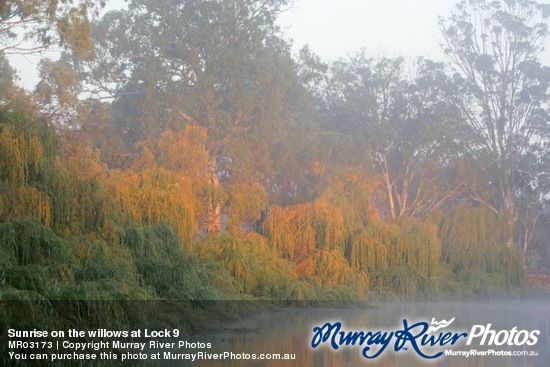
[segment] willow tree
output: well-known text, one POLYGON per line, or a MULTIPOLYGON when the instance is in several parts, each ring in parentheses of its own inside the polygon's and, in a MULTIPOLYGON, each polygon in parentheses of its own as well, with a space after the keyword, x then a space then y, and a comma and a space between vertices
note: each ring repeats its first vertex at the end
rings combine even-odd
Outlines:
POLYGON ((523 284, 523 264, 522 257, 517 249, 501 246, 506 241, 503 237, 505 221, 487 207, 467 205, 458 206, 447 212, 441 219, 439 226, 439 233, 442 243, 442 260, 448 264, 451 270, 466 282, 473 281, 489 276, 491 281, 498 285, 510 285, 519 286, 523 284))
MULTIPOLYGON (((220 180, 241 180, 238 176, 260 162, 268 162, 266 155, 259 154, 289 115, 281 106, 284 102, 287 90, 294 81, 294 66, 289 56, 288 45, 279 38, 275 19, 288 0, 189 1, 154 1, 134 0, 129 3, 128 10, 107 14, 95 28, 97 58, 92 62, 80 65, 88 74, 86 87, 92 96, 113 98, 113 116, 128 146, 169 129, 180 131, 187 125, 196 125, 205 129, 207 134, 208 161, 203 174, 209 178, 211 187, 220 187, 220 180)), ((205 221, 209 230, 217 232, 223 203, 212 200, 205 221)))
POLYGON ((513 242, 513 229, 518 219, 520 203, 526 191, 542 187, 541 173, 548 170, 541 167, 549 153, 548 139, 550 138, 549 119, 550 68, 541 63, 540 57, 548 38, 548 22, 550 4, 543 5, 531 0, 501 0, 497 1, 475 0, 460 2, 450 17, 440 21, 443 38, 442 46, 460 79, 462 90, 456 94, 456 101, 461 108, 472 131, 469 141, 473 156, 478 157, 479 169, 487 174, 485 183, 472 193, 473 199, 489 208, 507 220, 508 244, 513 242), (487 195, 488 190, 494 194, 487 195))
POLYGON ((34 121, 28 118, 24 112, 14 111, 4 107, 0 111, 0 221, 7 221, 17 217, 33 217, 49 226, 51 222, 51 205, 50 198, 41 188, 43 181, 44 172, 52 162, 55 151, 55 142, 44 121, 34 121))
POLYGON ((403 58, 369 58, 363 53, 353 58, 335 63, 330 72, 325 102, 328 113, 332 121, 332 127, 355 137, 357 144, 366 148, 365 153, 370 155, 380 175, 380 180, 385 199, 381 209, 383 216, 392 219, 403 216, 426 216, 439 208, 465 187, 455 174, 454 159, 457 149, 456 130, 459 125, 458 112, 450 102, 449 96, 452 92, 449 81, 444 72, 443 65, 419 58, 412 68, 412 73, 407 72, 407 64, 403 58))

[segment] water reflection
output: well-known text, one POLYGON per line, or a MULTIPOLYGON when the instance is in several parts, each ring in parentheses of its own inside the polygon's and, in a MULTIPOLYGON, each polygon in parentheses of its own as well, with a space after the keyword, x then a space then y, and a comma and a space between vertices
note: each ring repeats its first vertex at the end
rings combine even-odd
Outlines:
POLYGON ((395 303, 379 303, 365 309, 289 309, 278 312, 268 312, 232 325, 227 329, 216 333, 189 335, 186 339, 191 342, 211 342, 213 348, 197 350, 175 349, 173 353, 191 353, 200 351, 209 353, 260 354, 267 353, 294 354, 296 359, 284 361, 234 360, 165 361, 159 362, 158 366, 267 366, 290 367, 301 366, 330 367, 373 366, 396 367, 422 366, 469 367, 548 367, 550 359, 550 340, 549 336, 550 302, 546 300, 516 300, 512 301, 458 302, 425 303, 421 302, 395 303), (464 338, 454 346, 442 348, 466 351, 474 348, 478 350, 537 351, 539 356, 510 357, 486 356, 468 357, 446 356, 433 360, 420 359, 413 351, 393 352, 393 344, 377 359, 367 360, 361 356, 361 347, 343 347, 335 351, 326 345, 313 350, 310 346, 313 326, 322 326, 325 322, 341 321, 346 331, 372 330, 395 330, 403 326, 402 322, 405 318, 411 322, 438 320, 449 320, 453 318, 452 331, 469 333, 473 325, 490 323, 493 330, 511 330, 514 326, 519 330, 541 330, 536 346, 479 346, 479 340, 466 347, 464 338))

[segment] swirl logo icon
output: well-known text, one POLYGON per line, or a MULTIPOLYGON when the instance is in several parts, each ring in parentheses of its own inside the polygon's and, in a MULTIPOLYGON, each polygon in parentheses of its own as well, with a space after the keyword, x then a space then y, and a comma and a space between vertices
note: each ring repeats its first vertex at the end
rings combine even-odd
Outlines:
POLYGON ((427 333, 432 333, 444 328, 448 327, 455 319, 455 317, 452 318, 452 319, 448 321, 443 319, 439 322, 436 321, 435 318, 432 318, 431 326, 428 328, 427 333))

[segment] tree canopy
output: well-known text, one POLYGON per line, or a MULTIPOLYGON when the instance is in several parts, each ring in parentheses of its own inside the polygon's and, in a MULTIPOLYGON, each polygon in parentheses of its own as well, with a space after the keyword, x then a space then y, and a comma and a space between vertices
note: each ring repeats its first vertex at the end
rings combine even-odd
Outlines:
POLYGON ((386 218, 393 219, 402 216, 426 216, 438 209, 464 188, 464 184, 456 177, 456 157, 461 153, 457 135, 461 123, 459 110, 450 102, 453 89, 450 79, 444 73, 443 65, 428 60, 418 59, 413 66, 412 78, 405 75, 407 67, 404 58, 369 58, 362 54, 348 61, 341 61, 333 65, 325 99, 326 110, 331 116, 333 128, 356 137, 359 144, 364 144, 366 154, 370 155, 381 177, 380 182, 385 199, 380 209, 386 218))
POLYGON ((5 54, 14 53, 37 53, 51 46, 62 46, 76 52, 79 56, 87 58, 92 57, 92 42, 90 33, 91 27, 90 17, 98 15, 101 8, 105 6, 106 1, 80 0, 60 1, 54 0, 2 0, 0 4, 0 51, 5 54))
MULTIPOLYGON (((544 241, 548 233, 540 219, 548 218, 549 68, 539 57, 547 38, 548 8, 531 1, 463 1, 440 26, 447 62, 360 53, 327 64, 306 46, 296 53, 277 25, 277 16, 291 4, 285 0, 130 0, 127 8, 92 17, 103 4, 90 1, 0 2, 0 38, 9 52, 18 50, 9 26, 29 25, 22 35, 47 48, 61 41, 66 50, 58 60, 43 59, 39 66, 41 80, 31 95, 17 87, 17 76, 3 55, 0 60, 0 298, 133 300, 176 300, 175 313, 186 315, 189 328, 221 311, 203 300, 235 299, 308 302, 323 300, 349 302, 371 298, 406 298, 471 297, 486 292, 511 295, 523 286, 524 266, 550 267, 550 251, 544 241)), ((103 308, 48 308, 51 325, 73 319, 86 326, 94 325, 103 308)), ((114 302, 108 319, 117 325, 135 320, 128 309, 114 302)), ((0 302, 0 318, 15 316, 19 310, 4 311, 0 302)))
POLYGON ((549 92, 550 88, 550 68, 542 64, 539 58, 548 37, 549 6, 528 0, 494 1, 477 0, 458 3, 455 13, 440 22, 443 38, 443 47, 453 68, 457 73, 457 84, 461 90, 456 95, 456 105, 462 109, 466 121, 471 128, 470 145, 473 155, 479 157, 480 165, 479 170, 487 170, 489 182, 473 192, 472 197, 508 219, 510 233, 508 238, 510 245, 513 240, 512 230, 520 214, 520 202, 531 189, 537 191, 540 199, 547 190, 543 173, 548 169, 548 143, 550 136, 549 92), (485 197, 481 190, 494 190, 493 197, 485 197))

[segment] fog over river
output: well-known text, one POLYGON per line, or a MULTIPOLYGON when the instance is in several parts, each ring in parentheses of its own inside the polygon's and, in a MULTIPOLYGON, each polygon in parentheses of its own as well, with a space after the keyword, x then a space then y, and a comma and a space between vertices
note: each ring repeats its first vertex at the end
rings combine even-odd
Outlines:
POLYGON ((276 312, 270 311, 228 326, 219 331, 187 336, 188 347, 193 343, 210 344, 212 348, 180 348, 173 350, 173 358, 184 358, 182 354, 194 354, 195 361, 185 360, 162 361, 160 366, 289 366, 343 367, 362 366, 407 367, 411 366, 482 367, 547 367, 550 359, 550 300, 533 300, 472 301, 440 302, 405 302, 373 303, 368 308, 354 309, 285 309, 276 312), (340 331, 349 338, 342 341, 340 331), (420 354, 430 357, 441 355, 431 359, 424 359, 420 354), (217 361, 209 357, 219 353, 217 361), (276 358, 289 358, 286 360, 273 360, 276 358))

